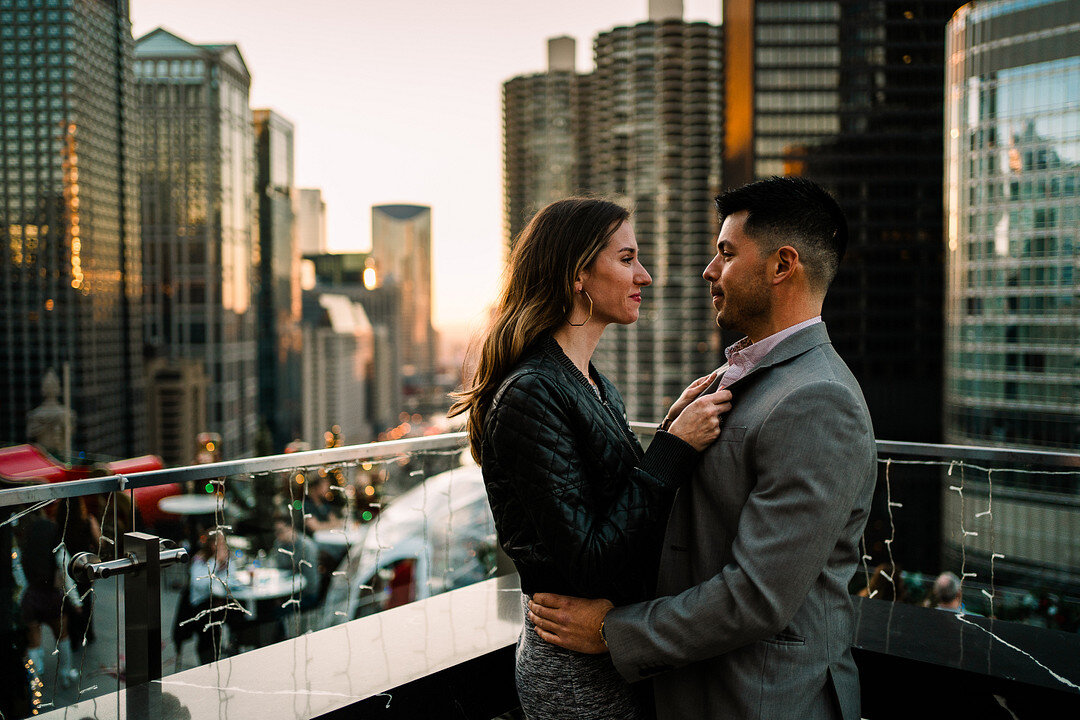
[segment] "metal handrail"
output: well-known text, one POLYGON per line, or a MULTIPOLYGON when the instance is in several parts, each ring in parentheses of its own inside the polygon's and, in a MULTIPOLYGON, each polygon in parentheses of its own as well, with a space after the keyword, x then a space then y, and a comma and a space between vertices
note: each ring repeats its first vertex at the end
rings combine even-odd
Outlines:
MULTIPOLYGON (((898 455, 927 458, 972 460, 998 462, 1007 462, 1044 467, 1080 468, 1080 453, 1076 453, 983 446, 973 446, 949 444, 938 444, 885 440, 877 439, 876 444, 879 457, 898 455)), ((651 436, 657 429, 657 425, 649 423, 631 422, 630 426, 635 433, 642 436, 651 436)))
POLYGON ((897 441, 877 440, 878 456, 901 455, 918 457, 948 459, 958 459, 997 462, 1008 462, 1016 464, 1080 469, 1080 453, 1073 453, 983 446, 972 446, 949 444, 932 444, 897 441))
MULTIPOLYGON (((176 483, 209 480, 234 475, 255 475, 290 469, 382 459, 419 452, 465 448, 466 434, 459 432, 432 436, 276 455, 89 479, 0 490, 0 507, 176 483)), ((992 462, 1003 462, 1051 468, 1080 469, 1080 453, 1059 452, 1008 448, 877 440, 878 456, 898 456, 992 462)), ((632 430, 643 437, 652 436, 657 426, 652 423, 630 422, 632 430)))
POLYGON ((308 451, 141 472, 128 474, 6 489, 0 490, 0 507, 95 494, 157 486, 165 484, 208 480, 235 475, 256 475, 291 469, 392 458, 418 452, 464 448, 465 433, 449 433, 439 435, 308 451))

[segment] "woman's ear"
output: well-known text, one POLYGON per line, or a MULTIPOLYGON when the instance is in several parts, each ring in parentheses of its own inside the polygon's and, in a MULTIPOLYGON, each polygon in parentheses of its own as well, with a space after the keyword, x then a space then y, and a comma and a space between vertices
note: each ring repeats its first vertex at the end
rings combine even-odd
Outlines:
POLYGON ((587 277, 587 272, 583 270, 578 273, 574 282, 574 292, 578 293, 582 292, 583 288, 583 284, 587 277))

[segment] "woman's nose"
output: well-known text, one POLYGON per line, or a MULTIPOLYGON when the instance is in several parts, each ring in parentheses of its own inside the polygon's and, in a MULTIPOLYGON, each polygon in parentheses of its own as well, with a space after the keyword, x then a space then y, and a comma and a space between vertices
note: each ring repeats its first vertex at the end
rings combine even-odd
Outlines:
POLYGON ((652 279, 648 272, 644 268, 643 266, 639 265, 639 271, 635 279, 635 283, 641 286, 647 286, 652 283, 652 279))

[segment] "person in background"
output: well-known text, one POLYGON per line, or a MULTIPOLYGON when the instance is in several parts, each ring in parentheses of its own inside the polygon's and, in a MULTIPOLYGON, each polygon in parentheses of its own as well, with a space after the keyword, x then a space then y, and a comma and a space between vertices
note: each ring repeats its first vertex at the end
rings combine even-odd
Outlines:
POLYGON ((955 613, 963 613, 962 598, 962 588, 958 576, 950 571, 945 571, 936 578, 933 586, 932 593, 934 608, 955 613))
POLYGON ((20 601, 22 619, 28 630, 27 655, 32 662, 38 677, 47 680, 44 674, 45 650, 43 646, 42 625, 49 627, 57 641, 58 663, 58 683, 67 688, 78 677, 72 663, 72 649, 68 642, 69 616, 81 609, 76 607, 77 597, 74 592, 66 597, 59 550, 61 535, 56 523, 44 514, 44 510, 37 510, 20 519, 16 533, 22 570, 26 580, 26 586, 20 601))
POLYGON ((858 591, 858 596, 882 600, 900 602, 908 602, 906 582, 900 566, 895 563, 881 563, 875 567, 866 587, 858 591))
POLYGON ((305 525, 308 531, 312 533, 319 530, 337 529, 343 527, 343 518, 338 508, 332 502, 329 478, 315 473, 308 487, 308 494, 304 504, 305 520, 305 525))
POLYGON ((318 547, 311 538, 297 531, 289 515, 282 513, 275 515, 273 519, 275 542, 272 552, 273 564, 280 569, 304 577, 304 587, 299 596, 301 611, 310 609, 318 605, 320 586, 320 576, 318 568, 319 556, 318 547))
POLYGON ((181 596, 173 633, 173 639, 178 651, 183 641, 197 634, 197 653, 200 664, 205 664, 215 661, 221 655, 222 630, 227 600, 213 595, 214 583, 223 588, 232 574, 229 549, 222 534, 213 534, 203 538, 199 548, 192 557, 188 570, 188 582, 181 596))
MULTIPOLYGON (((101 532, 99 522, 88 512, 85 498, 80 496, 63 500, 58 504, 57 524, 62 534, 67 555, 71 557, 83 552, 98 554, 101 542, 101 532)), ((89 591, 93 585, 87 578, 81 578, 73 584, 74 592, 68 594, 80 608, 77 612, 73 612, 69 619, 69 639, 73 652, 78 652, 85 640, 88 645, 96 640, 92 621, 94 596, 89 591)))

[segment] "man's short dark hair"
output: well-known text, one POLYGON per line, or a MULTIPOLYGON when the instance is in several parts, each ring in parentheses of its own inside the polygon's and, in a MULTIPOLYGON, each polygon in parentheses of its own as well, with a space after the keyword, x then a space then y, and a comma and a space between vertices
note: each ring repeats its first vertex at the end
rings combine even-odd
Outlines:
POLYGON ((812 287, 824 292, 833 280, 846 249, 848 238, 848 226, 842 210, 834 198, 818 184, 800 177, 773 177, 721 193, 715 199, 721 223, 729 216, 745 210, 748 214, 744 230, 765 252, 770 253, 785 245, 790 245, 798 251, 812 287))

